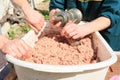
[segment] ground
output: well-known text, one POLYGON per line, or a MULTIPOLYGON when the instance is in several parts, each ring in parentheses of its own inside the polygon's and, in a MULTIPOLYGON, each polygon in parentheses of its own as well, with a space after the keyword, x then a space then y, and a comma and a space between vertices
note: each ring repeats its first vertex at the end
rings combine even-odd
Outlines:
POLYGON ((36 4, 36 6, 34 6, 38 9, 43 10, 49 10, 49 2, 51 1, 48 0, 47 1, 40 3, 36 4))

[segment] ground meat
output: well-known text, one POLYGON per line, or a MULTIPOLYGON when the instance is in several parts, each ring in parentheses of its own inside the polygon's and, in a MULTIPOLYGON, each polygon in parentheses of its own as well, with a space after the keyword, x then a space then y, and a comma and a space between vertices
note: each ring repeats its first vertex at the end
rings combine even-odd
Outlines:
POLYGON ((88 36, 83 39, 79 40, 79 45, 77 46, 71 46, 66 38, 59 35, 61 34, 58 33, 51 33, 47 35, 45 35, 39 39, 39 40, 36 44, 34 48, 31 52, 32 55, 28 58, 22 59, 23 60, 35 63, 41 64, 45 64, 60 65, 77 65, 86 64, 99 62, 97 60, 97 58, 92 58, 94 57, 96 53, 94 53, 94 50, 92 46, 91 38, 92 37, 88 36))

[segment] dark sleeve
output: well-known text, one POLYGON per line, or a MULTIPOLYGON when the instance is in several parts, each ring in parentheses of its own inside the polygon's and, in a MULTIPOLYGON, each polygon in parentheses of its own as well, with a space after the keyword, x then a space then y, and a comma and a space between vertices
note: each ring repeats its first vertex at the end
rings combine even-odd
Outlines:
POLYGON ((62 10, 64 10, 64 0, 50 0, 49 9, 50 10, 58 8, 62 10))
POLYGON ((120 0, 104 0, 100 8, 100 11, 98 16, 104 16, 110 19, 111 21, 111 25, 113 28, 116 24, 116 27, 119 22, 120 24, 120 0))

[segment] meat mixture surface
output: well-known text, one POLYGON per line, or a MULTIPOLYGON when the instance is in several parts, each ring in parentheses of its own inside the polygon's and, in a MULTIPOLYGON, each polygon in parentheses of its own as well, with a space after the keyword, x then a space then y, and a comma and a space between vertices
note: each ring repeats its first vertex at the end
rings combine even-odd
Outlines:
POLYGON ((60 36, 60 34, 58 33, 49 33, 51 34, 47 34, 42 37, 40 37, 40 38, 31 52, 30 51, 31 56, 27 58, 22 58, 22 60, 35 63, 39 64, 43 64, 60 65, 78 65, 85 64, 94 63, 98 62, 97 55, 96 57, 96 52, 94 50, 92 45, 92 41, 91 36, 88 36, 84 38, 79 40, 79 45, 75 46, 69 44, 69 40, 64 37, 60 36))

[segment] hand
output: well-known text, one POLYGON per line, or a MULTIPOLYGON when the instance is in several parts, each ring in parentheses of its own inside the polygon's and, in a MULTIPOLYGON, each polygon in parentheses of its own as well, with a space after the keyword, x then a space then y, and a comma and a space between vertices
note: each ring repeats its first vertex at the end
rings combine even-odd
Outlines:
POLYGON ((30 9, 26 14, 26 19, 28 22, 28 23, 35 32, 38 33, 40 29, 41 29, 44 24, 44 16, 37 11, 36 11, 32 9, 30 9))
POLYGON ((30 25, 33 30, 35 30, 36 33, 38 33, 38 32, 44 24, 44 19, 43 15, 42 15, 38 12, 33 9, 29 4, 27 0, 11 0, 20 7, 23 11, 26 17, 26 21, 27 20, 29 25, 30 25))
POLYGON ((31 47, 30 47, 22 40, 14 39, 16 40, 9 40, 3 45, 1 51, 2 49, 2 53, 3 52, 17 58, 20 58, 24 56, 25 57, 27 57, 31 54, 26 54, 29 53, 30 49, 31 51, 31 47))
POLYGON ((56 19, 54 19, 54 15, 59 12, 61 11, 58 9, 54 9, 50 11, 50 16, 49 14, 50 19, 51 20, 49 20, 53 28, 59 28, 61 24, 61 22, 57 22, 57 24, 54 20, 56 19))
POLYGON ((67 38, 71 38, 75 39, 82 38, 90 34, 91 33, 92 33, 91 29, 88 28, 90 27, 85 25, 88 23, 81 25, 79 25, 74 23, 70 21, 64 26, 64 27, 61 32, 61 35, 66 37, 67 38))

